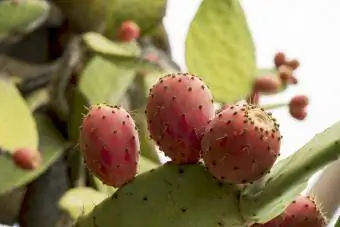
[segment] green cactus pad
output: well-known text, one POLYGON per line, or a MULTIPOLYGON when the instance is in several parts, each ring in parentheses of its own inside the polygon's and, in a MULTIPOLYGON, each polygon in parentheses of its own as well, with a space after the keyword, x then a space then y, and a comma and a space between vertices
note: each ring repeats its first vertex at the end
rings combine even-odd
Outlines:
MULTIPOLYGON (((0 157, 0 165, 1 169, 0 174, 0 194, 6 193, 11 190, 22 186, 28 183, 46 171, 46 170, 54 161, 58 159, 63 152, 66 145, 64 140, 61 136, 59 132, 55 129, 52 123, 46 116, 42 115, 36 115, 35 118, 37 123, 39 135, 39 151, 41 152, 43 160, 42 165, 35 170, 31 171, 25 170, 20 169, 13 165, 10 159, 4 157, 0 157)), ((19 117, 18 121, 21 120, 19 117)))
POLYGON ((181 227, 233 226, 243 226, 243 221, 237 208, 238 202, 237 191, 233 186, 220 184, 209 174, 203 166, 199 165, 187 165, 179 166, 168 163, 155 170, 139 175, 134 181, 120 189, 109 198, 105 200, 100 204, 96 206, 94 210, 87 215, 81 216, 77 222, 76 227, 109 227, 113 226, 118 227, 133 227, 137 226, 142 227, 172 227, 176 226, 181 227))
POLYGON ((240 206, 243 217, 249 222, 264 223, 283 212, 286 206, 294 200, 294 198, 306 188, 309 178, 317 171, 331 162, 340 158, 340 122, 337 122, 323 132, 316 135, 313 139, 291 156, 279 162, 273 168, 271 173, 262 180, 245 188, 241 195, 240 206))
POLYGON ((192 22, 189 29, 186 41, 186 62, 189 72, 194 73, 201 77, 210 87, 217 102, 230 103, 243 99, 250 93, 253 80, 256 75, 256 68, 255 49, 243 10, 240 4, 239 0, 204 0, 192 22))
POLYGON ((138 0, 130 0, 126 1, 116 0, 86 0, 86 4, 84 4, 84 0, 75 0, 71 1, 59 0, 53 0, 62 10, 76 28, 83 32, 91 31, 104 32, 107 37, 115 37, 115 34, 123 21, 128 20, 133 20, 138 24, 141 30, 141 34, 143 35, 162 22, 162 19, 165 14, 166 0, 146 0, 142 1, 138 0), (86 15, 86 20, 84 20, 84 15, 86 15))
POLYGON ((85 43, 91 50, 100 54, 112 56, 123 57, 136 58, 140 56, 141 52, 141 51, 139 47, 136 42, 131 42, 117 43, 115 42, 110 40, 104 36, 98 33, 93 32, 89 32, 83 35, 83 39, 85 43))
POLYGON ((50 7, 46 1, 34 0, 26 0, 18 1, 18 3, 13 3, 16 1, 10 0, 4 0, 0 2, 0 41, 12 33, 27 33, 35 29, 41 25, 47 18, 49 11, 50 7))
POLYGON ((100 192, 88 187, 79 187, 68 190, 63 196, 62 196, 58 203, 59 208, 64 211, 74 220, 75 220, 82 215, 89 214, 87 213, 91 212, 94 207, 108 197, 108 195, 100 192))
POLYGON ((94 56, 87 64, 83 72, 80 77, 79 84, 79 89, 85 96, 89 100, 90 104, 105 103, 113 105, 116 105, 120 99, 124 94, 132 82, 135 76, 135 71, 132 69, 126 68, 123 66, 119 66, 103 57, 99 56, 94 56))
POLYGON ((27 104, 17 89, 14 84, 0 77, 0 89, 1 93, 0 98, 1 107, 0 116, 0 147, 7 149, 10 151, 20 147, 24 147, 36 149, 38 145, 38 135, 35 122, 27 104))

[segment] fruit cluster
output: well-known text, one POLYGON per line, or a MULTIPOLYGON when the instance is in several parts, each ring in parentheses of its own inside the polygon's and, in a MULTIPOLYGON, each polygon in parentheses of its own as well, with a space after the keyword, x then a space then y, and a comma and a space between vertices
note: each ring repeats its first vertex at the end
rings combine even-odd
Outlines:
MULTIPOLYGON (((145 112, 150 136, 157 144, 160 150, 170 157, 173 163, 180 165, 194 164, 203 159, 204 163, 208 170, 215 178, 224 183, 240 184, 251 183, 261 178, 270 171, 279 155, 281 141, 282 137, 279 130, 279 125, 270 113, 255 105, 249 104, 238 104, 226 105, 218 111, 214 110, 212 93, 204 82, 196 76, 188 73, 174 73, 162 77, 150 90, 145 112)), ((91 107, 83 120, 80 136, 80 145, 86 165, 103 183, 116 187, 121 187, 133 180, 137 172, 140 146, 137 128, 131 115, 123 107, 100 104, 91 107)), ((301 213, 301 203, 298 208, 288 207, 288 214, 284 217, 285 222, 292 211, 295 216, 301 213)), ((312 211, 308 212, 308 217, 312 216, 312 211)), ((307 204, 307 200, 299 199, 300 200, 307 204)), ((301 223, 297 226, 306 226, 301 223)))

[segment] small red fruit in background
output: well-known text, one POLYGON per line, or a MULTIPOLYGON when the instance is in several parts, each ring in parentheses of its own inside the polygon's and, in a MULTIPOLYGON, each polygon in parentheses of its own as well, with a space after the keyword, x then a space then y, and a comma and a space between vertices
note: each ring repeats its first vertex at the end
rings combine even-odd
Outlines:
POLYGON ((41 164, 42 160, 42 158, 40 152, 36 150, 28 148, 18 148, 20 149, 16 149, 12 154, 12 159, 15 165, 20 168, 30 170, 36 169, 41 164))
POLYGON ((309 102, 309 100, 307 96, 303 95, 298 95, 294 97, 293 97, 290 102, 289 105, 289 111, 292 117, 293 117, 298 120, 303 120, 305 119, 307 115, 306 108, 308 106, 309 102))
POLYGON ((120 41, 127 42, 137 39, 140 35, 140 29, 138 25, 134 22, 130 20, 126 21, 124 21, 118 31, 118 38, 120 41))

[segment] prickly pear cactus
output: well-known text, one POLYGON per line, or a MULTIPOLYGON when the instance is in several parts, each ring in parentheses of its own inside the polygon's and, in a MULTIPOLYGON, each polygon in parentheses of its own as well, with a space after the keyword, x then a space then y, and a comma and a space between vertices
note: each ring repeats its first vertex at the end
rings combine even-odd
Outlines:
POLYGON ((274 55, 272 68, 257 69, 255 47, 241 3, 237 0, 203 0, 190 23, 185 41, 186 72, 173 60, 167 31, 163 21, 167 5, 167 0, 72 0, 1 0, 0 6, 0 224, 15 224, 27 227, 70 227, 157 227, 211 227, 215 226, 256 227, 264 226, 317 227, 325 226, 334 214, 322 207, 322 201, 300 194, 307 187, 307 180, 318 170, 340 157, 340 121, 319 134, 290 157, 277 161, 282 152, 280 124, 269 110, 284 107, 292 118, 301 121, 308 117, 309 98, 301 93, 282 103, 263 105, 261 97, 281 93, 299 82, 295 72, 301 63, 296 59, 290 59, 282 51, 274 55))

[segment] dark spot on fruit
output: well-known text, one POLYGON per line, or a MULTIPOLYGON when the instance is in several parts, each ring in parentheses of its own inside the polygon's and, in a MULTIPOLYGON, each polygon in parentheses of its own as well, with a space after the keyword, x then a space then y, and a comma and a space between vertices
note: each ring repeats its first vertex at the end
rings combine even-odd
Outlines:
POLYGON ((218 222, 218 226, 223 226, 223 223, 222 222, 218 222))
POLYGON ((240 168, 236 166, 233 167, 234 170, 238 170, 240 168))
POLYGON ((182 79, 178 79, 178 82, 182 82, 182 79))
POLYGON ((117 134, 117 130, 113 130, 113 134, 117 134))
POLYGON ((118 164, 117 163, 116 168, 120 168, 120 165, 118 164))
POLYGON ((195 80, 195 77, 193 76, 189 79, 194 80, 195 80))
POLYGON ((203 85, 201 85, 201 89, 204 90, 205 88, 205 86, 203 85))
POLYGON ((221 118, 223 116, 221 112, 219 115, 218 113, 218 117, 221 118))
POLYGON ((225 123, 228 124, 232 123, 231 122, 231 120, 229 120, 225 123))
POLYGON ((118 193, 114 193, 116 194, 113 194, 113 198, 116 199, 118 198, 118 193))
POLYGON ((172 101, 175 101, 176 99, 176 97, 174 95, 172 98, 172 101))
POLYGON ((168 89, 168 86, 164 86, 163 89, 166 90, 168 89))
POLYGON ((173 75, 171 76, 173 80, 176 76, 174 75, 173 75))
POLYGON ((126 118, 130 118, 130 115, 126 115, 126 118))
POLYGON ((163 83, 164 81, 165 80, 161 79, 160 78, 159 83, 163 83))
POLYGON ((216 161, 214 159, 212 162, 212 166, 216 166, 216 161))
POLYGON ((246 183, 246 180, 242 180, 242 183, 246 183))
POLYGON ((192 91, 192 87, 189 87, 188 90, 190 93, 192 91))
POLYGON ((122 121, 122 124, 125 125, 127 123, 124 121, 122 121))
POLYGON ((214 100, 212 98, 211 101, 212 105, 214 102, 214 100))
POLYGON ((183 212, 186 212, 188 210, 185 208, 181 208, 182 213, 183 212))
POLYGON ((224 180, 226 178, 223 176, 221 176, 221 180, 224 180))
POLYGON ((148 197, 144 196, 143 199, 145 201, 149 200, 148 199, 148 197))
POLYGON ((202 105, 199 105, 198 109, 199 108, 200 111, 203 107, 202 105))
POLYGON ((233 114, 234 116, 238 114, 238 112, 236 110, 233 114))
POLYGON ((234 106, 230 106, 230 109, 234 109, 235 107, 234 106))

